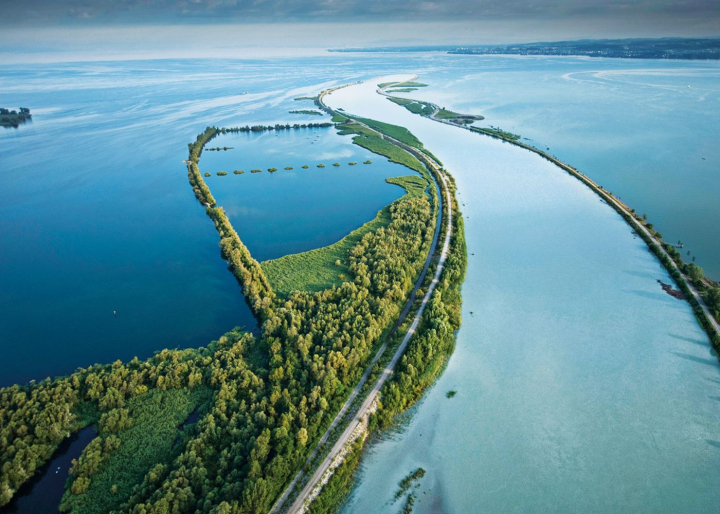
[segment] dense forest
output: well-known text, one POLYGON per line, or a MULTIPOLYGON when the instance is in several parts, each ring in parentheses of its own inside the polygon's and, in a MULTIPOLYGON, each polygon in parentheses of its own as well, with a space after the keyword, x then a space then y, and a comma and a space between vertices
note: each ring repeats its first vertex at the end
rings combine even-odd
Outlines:
MULTIPOLYGON (((202 349, 164 350, 146 360, 90 366, 69 376, 0 389, 0 506, 5 505, 51 456, 63 440, 86 425, 95 424, 98 435, 74 463, 61 509, 70 512, 266 512, 334 417, 397 316, 424 263, 434 235, 437 205, 434 195, 410 194, 388 206, 389 222, 365 234, 344 256, 347 280, 322 291, 295 291, 282 297, 275 294, 260 264, 249 253, 204 181, 198 165, 203 147, 219 133, 250 130, 208 127, 189 147, 188 176, 194 191, 220 235, 220 250, 262 325, 258 336, 234 329, 202 349), (197 421, 189 422, 192 413, 197 414, 197 421)), ((383 424, 417 397, 441 367, 459 323, 459 284, 464 273, 464 242, 461 231, 455 233, 452 256, 420 330, 383 398, 386 408, 377 418, 383 424)))

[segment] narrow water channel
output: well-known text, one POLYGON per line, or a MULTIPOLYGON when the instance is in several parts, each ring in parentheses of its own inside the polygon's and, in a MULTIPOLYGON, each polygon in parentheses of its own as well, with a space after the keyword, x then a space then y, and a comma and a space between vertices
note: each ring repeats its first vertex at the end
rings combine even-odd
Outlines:
POLYGON ((717 358, 687 304, 664 293, 656 280, 671 281, 666 272, 619 216, 579 182, 538 156, 507 144, 416 116, 375 94, 375 84, 393 79, 385 78, 339 90, 326 99, 332 107, 409 128, 442 162, 455 178, 466 231, 469 265, 463 292, 463 322, 449 366, 403 427, 368 446, 358 480, 344 512, 380 512, 402 508, 392 501, 400 480, 420 466, 427 471, 416 492, 415 512, 716 512, 720 466, 720 371, 717 358), (455 397, 445 397, 449 390, 458 391, 455 397))
POLYGON ((2 513, 35 514, 44 514, 54 512, 59 512, 58 508, 64 492, 72 460, 78 458, 84 449, 97 434, 92 426, 88 426, 78 432, 62 443, 51 460, 37 473, 35 478, 21 488, 21 492, 16 496, 13 502, 2 509, 2 513))

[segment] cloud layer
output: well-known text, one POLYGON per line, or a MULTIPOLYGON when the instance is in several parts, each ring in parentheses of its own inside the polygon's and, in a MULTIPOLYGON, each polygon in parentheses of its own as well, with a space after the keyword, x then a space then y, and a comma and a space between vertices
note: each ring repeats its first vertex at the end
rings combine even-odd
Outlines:
POLYGON ((578 21, 595 17, 622 19, 634 18, 639 22, 653 22, 661 18, 719 22, 720 18, 720 2, 710 0, 453 0, 176 0, 0 0, 3 12, 2 23, 22 24, 121 23, 186 23, 231 22, 242 23, 287 21, 321 21, 350 20, 366 22, 379 21, 434 21, 526 19, 545 20, 565 19, 578 21))

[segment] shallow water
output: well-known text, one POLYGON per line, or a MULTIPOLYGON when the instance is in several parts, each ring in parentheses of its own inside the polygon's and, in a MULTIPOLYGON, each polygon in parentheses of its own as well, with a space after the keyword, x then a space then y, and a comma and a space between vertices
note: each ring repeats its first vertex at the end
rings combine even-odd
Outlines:
POLYGON ((720 146, 716 143, 720 138, 720 63, 711 61, 688 61, 498 56, 446 56, 442 66, 422 74, 420 80, 430 86, 401 96, 431 100, 450 109, 485 115, 487 119, 478 123, 482 126, 494 125, 519 134, 534 144, 576 167, 619 196, 640 213, 645 213, 668 241, 682 240, 685 244, 684 254, 690 251, 709 276, 720 280, 720 146))
POLYGON ((363 460, 358 482, 343 512, 378 512, 401 508, 391 503, 399 481, 419 466, 428 471, 419 488, 415 512, 713 512, 717 507, 716 479, 720 470, 720 376, 717 358, 686 303, 664 294, 656 280, 670 281, 669 276, 619 216, 579 182, 537 156, 507 144, 415 116, 375 94, 373 82, 340 90, 329 96, 328 103, 352 113, 406 126, 441 160, 456 179, 465 224, 469 262, 463 293, 463 323, 448 368, 402 429, 371 445, 363 460), (455 398, 445 398, 448 390, 457 390, 455 398))

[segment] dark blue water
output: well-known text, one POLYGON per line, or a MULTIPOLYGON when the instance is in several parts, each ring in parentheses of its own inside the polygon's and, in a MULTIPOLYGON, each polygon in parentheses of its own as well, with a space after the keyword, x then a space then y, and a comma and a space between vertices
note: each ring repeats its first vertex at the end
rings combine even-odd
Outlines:
MULTIPOLYGON (((312 106, 292 98, 322 89, 332 71, 324 65, 298 78, 294 63, 246 62, 157 61, 143 62, 72 64, 4 68, 0 76, 0 105, 28 105, 33 111, 34 121, 16 130, 0 130, 0 308, 0 386, 63 374, 94 363, 146 357, 163 348, 203 346, 235 326, 253 328, 256 324, 238 286, 219 254, 217 233, 188 186, 186 166, 187 144, 208 125, 316 121, 320 118, 289 114, 289 110, 312 106)), ((358 226, 372 216, 362 213, 352 224, 358 226)))
POLYGON ((391 163, 385 159, 353 144, 350 136, 339 136, 333 128, 250 134, 227 134, 214 139, 208 147, 234 147, 229 151, 204 152, 200 162, 201 171, 213 173, 205 179, 219 205, 223 206, 241 238, 256 259, 267 260, 332 244, 374 217, 379 210, 404 194, 403 188, 385 183, 385 179, 415 173, 402 165, 391 163), (217 176, 216 171, 228 171, 228 176, 217 176), (233 175, 235 169, 246 171, 241 175, 233 175), (251 173, 250 169, 262 169, 262 173, 251 173), (279 168, 276 172, 267 172, 272 167, 279 168), (325 164, 325 168, 318 168, 316 164, 325 164), (370 159, 373 164, 362 164, 370 159))
POLYGON ((13 502, 5 507, 1 512, 24 514, 42 514, 52 512, 58 512, 58 507, 63 496, 72 460, 78 458, 84 449, 96 435, 95 431, 91 425, 78 432, 62 443, 51 460, 37 472, 36 478, 23 486, 13 502))

